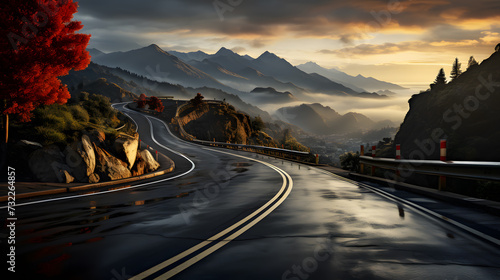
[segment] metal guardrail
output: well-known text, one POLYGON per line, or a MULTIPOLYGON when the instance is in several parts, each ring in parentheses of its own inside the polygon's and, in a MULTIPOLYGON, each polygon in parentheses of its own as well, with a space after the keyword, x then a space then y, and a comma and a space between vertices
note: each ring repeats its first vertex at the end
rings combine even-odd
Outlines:
POLYGON ((402 176, 406 172, 423 174, 441 176, 454 177, 466 179, 472 179, 485 180, 500 181, 500 162, 485 162, 463 161, 450 161, 428 160, 415 160, 399 159, 377 158, 366 156, 360 156, 360 163, 381 168, 399 171, 402 176))
POLYGON ((278 153, 294 156, 304 157, 305 156, 309 157, 311 154, 308 152, 304 152, 286 149, 282 149, 278 148, 262 146, 254 145, 237 144, 220 142, 214 142, 202 140, 193 139, 192 142, 193 142, 205 145, 214 146, 225 147, 229 147, 241 149, 245 149, 256 150, 266 152, 278 153))

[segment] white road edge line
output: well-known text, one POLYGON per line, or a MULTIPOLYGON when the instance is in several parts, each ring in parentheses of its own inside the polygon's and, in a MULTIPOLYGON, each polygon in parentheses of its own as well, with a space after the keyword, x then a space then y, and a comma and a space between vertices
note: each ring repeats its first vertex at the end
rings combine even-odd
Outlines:
POLYGON ((220 241, 216 244, 163 274, 155 279, 168 279, 191 266, 227 244, 259 222, 277 208, 289 195, 293 187, 293 181, 289 175, 281 169, 269 163, 255 159, 235 154, 217 150, 206 148, 205 149, 234 156, 261 163, 271 168, 281 175, 283 182, 280 191, 270 200, 265 204, 251 214, 229 227, 217 234, 179 254, 143 272, 129 279, 132 280, 136 280, 143 279, 163 269, 185 257, 186 257, 217 240, 254 217, 260 214, 258 217, 228 237, 220 241), (279 198, 284 192, 286 193, 279 200, 266 211, 264 213, 260 213, 279 198), (287 189, 287 178, 290 186, 287 189))
MULTIPOLYGON (((43 200, 29 202, 17 204, 16 207, 38 204, 63 200, 72 199, 90 196, 100 195, 115 192, 133 189, 149 185, 163 182, 171 180, 187 175, 195 169, 195 165, 194 162, 184 155, 165 146, 157 142, 153 135, 153 129, 151 121, 146 117, 149 123, 152 140, 158 145, 165 149, 166 149, 184 158, 192 164, 191 168, 187 171, 181 174, 171 177, 163 179, 137 185, 133 185, 129 187, 112 190, 103 191, 96 193, 85 194, 55 198, 43 200)), ((8 207, 7 205, 5 206, 1 206, 0 209, 4 209, 8 207)), ((133 120, 128 114, 125 115, 133 120)), ((167 131, 171 131, 166 127, 167 131)))
MULTIPOLYGON (((124 107, 126 103, 127 104, 130 102, 124 102, 120 103, 116 103, 111 105, 113 109, 119 110, 114 107, 116 105, 122 105, 122 108, 126 110, 128 110, 128 109, 124 107)), ((136 133, 138 130, 138 125, 134 119, 130 117, 130 115, 124 112, 120 111, 122 113, 130 119, 132 120, 135 125, 136 129, 136 133)))
POLYGON ((414 203, 405 199, 401 198, 379 189, 370 186, 362 183, 350 180, 329 172, 316 168, 325 174, 330 175, 334 177, 342 180, 365 188, 370 190, 379 195, 395 202, 403 203, 422 213, 426 214, 438 220, 447 222, 473 235, 475 235, 488 241, 500 246, 500 240, 485 234, 463 224, 431 210, 414 203))

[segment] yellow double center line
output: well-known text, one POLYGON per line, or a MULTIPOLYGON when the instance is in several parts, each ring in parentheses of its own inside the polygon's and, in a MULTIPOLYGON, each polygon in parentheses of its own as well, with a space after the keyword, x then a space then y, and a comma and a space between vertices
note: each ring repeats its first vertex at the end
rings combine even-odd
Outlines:
POLYGON ((271 168, 281 175, 283 182, 281 188, 275 196, 265 204, 255 211, 241 220, 226 229, 202 242, 179 254, 141 273, 129 279, 137 280, 146 278, 192 254, 213 243, 217 243, 199 253, 169 270, 155 279, 169 279, 184 270, 211 254, 239 236, 263 219, 283 203, 290 193, 293 187, 293 181, 289 175, 281 169, 273 165, 266 162, 251 158, 226 152, 213 149, 205 148, 205 149, 258 162, 263 164, 271 168), (243 225, 244 226, 227 237, 221 240, 218 240, 243 225))

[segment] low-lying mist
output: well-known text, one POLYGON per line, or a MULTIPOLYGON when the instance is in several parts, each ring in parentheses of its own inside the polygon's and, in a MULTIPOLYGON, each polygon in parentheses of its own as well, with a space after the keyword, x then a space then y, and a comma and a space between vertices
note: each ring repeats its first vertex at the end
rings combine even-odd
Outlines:
MULTIPOLYGON (((385 98, 366 98, 352 97, 334 96, 323 94, 307 94, 307 101, 297 101, 284 104, 274 104, 258 105, 261 109, 273 114, 280 108, 285 107, 297 106, 304 103, 319 103, 324 106, 328 106, 341 114, 345 114, 349 112, 353 112, 360 113, 365 115, 374 121, 391 120, 395 125, 399 125, 403 120, 409 108, 408 101, 412 94, 406 94, 400 94, 385 98)), ((419 92, 413 92, 414 94, 419 92)))

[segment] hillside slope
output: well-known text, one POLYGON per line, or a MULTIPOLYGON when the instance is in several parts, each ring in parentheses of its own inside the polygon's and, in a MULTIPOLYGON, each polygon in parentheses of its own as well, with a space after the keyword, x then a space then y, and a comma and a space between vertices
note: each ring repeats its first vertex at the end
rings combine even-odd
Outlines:
POLYGON ((413 151, 420 151, 428 159, 439 159, 439 139, 448 139, 448 160, 475 160, 500 161, 500 115, 498 111, 500 103, 500 52, 496 52, 479 65, 473 66, 456 79, 448 84, 413 96, 409 101, 410 108, 395 138, 395 143, 401 144, 403 157, 408 158, 413 151))
MULTIPOLYGON (((253 117, 260 115, 266 121, 271 119, 270 115, 266 112, 253 105, 243 102, 238 96, 231 94, 219 89, 205 87, 197 88, 185 87, 164 82, 158 82, 125 70, 118 68, 112 68, 91 62, 85 70, 77 71, 72 71, 67 75, 60 78, 63 84, 66 84, 73 95, 78 94, 88 86, 101 78, 106 79, 107 83, 111 83, 115 84, 122 89, 137 95, 144 93, 148 96, 172 96, 177 99, 188 99, 196 95, 197 92, 201 92, 208 99, 226 100, 232 104, 238 109, 248 114, 253 117)), ((108 96, 104 88, 93 88, 99 91, 97 93, 108 96)), ((128 98, 122 101, 129 101, 128 98)))
POLYGON ((273 134, 276 138, 271 137, 264 131, 267 126, 272 125, 263 123, 259 117, 253 118, 243 113, 237 111, 233 106, 224 102, 220 104, 210 104, 204 103, 199 107, 186 109, 180 116, 178 123, 183 125, 186 132, 198 139, 210 141, 225 142, 241 144, 254 145, 273 147, 285 147, 283 148, 306 151, 310 149, 300 143, 293 137, 288 129, 283 130, 274 126, 272 130, 273 134))

